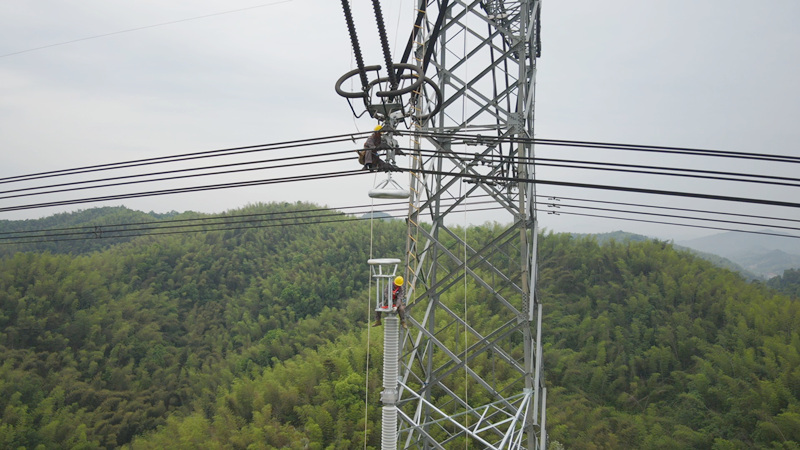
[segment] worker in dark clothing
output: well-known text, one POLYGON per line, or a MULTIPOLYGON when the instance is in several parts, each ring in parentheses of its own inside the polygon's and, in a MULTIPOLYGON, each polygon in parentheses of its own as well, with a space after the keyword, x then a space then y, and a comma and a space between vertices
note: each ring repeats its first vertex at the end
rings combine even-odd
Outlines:
MULTIPOLYGON (((388 285, 385 294, 386 307, 388 308, 390 301, 392 307, 396 308, 403 328, 407 330, 407 324, 405 318, 405 308, 404 299, 405 295, 404 280, 402 276, 397 276, 394 280, 392 284, 388 285)), ((381 311, 376 311, 376 320, 373 326, 381 326, 381 311)))
POLYGON ((359 163, 364 165, 363 169, 385 171, 396 171, 400 169, 394 164, 394 155, 404 155, 405 153, 397 147, 396 141, 392 141, 396 144, 392 147, 383 136, 383 126, 379 125, 375 127, 374 131, 364 143, 364 149, 358 151, 359 157, 359 163), (387 160, 385 161, 379 157, 379 150, 387 150, 387 160))
POLYGON ((359 151, 359 162, 365 166, 363 168, 371 170, 373 169, 382 170, 387 168, 388 164, 381 160, 378 154, 378 150, 382 147, 382 125, 377 125, 372 133, 364 144, 364 150, 359 151))

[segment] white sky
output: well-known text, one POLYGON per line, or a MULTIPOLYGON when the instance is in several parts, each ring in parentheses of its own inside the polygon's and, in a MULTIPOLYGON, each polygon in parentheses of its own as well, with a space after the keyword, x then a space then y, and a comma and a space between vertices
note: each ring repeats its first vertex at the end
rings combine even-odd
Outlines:
MULTIPOLYGON (((145 1, 102 0, 54 1, 5 0, 0 6, 0 106, 1 177, 183 153, 349 133, 372 129, 372 120, 354 120, 346 101, 333 92, 336 79, 354 66, 340 1, 298 0, 279 2, 199 0, 145 1), (244 8, 250 9, 191 20, 183 20, 244 8)), ((537 74, 536 135, 540 138, 674 146, 799 156, 800 82, 800 1, 747 2, 742 0, 680 0, 671 2, 544 0, 542 15, 543 52, 537 74)), ((368 204, 372 177, 362 176, 323 182, 308 182, 128 200, 118 202, 0 213, 0 219, 22 219, 95 206, 120 204, 144 211, 193 210, 218 213, 260 201, 309 201, 333 207, 368 204)), ((720 194, 797 201, 798 188, 767 188, 719 183, 713 185, 662 177, 624 177, 592 173, 571 181, 618 184, 624 179, 652 189, 686 189, 720 194)), ((559 215, 541 214, 542 226, 555 231, 601 232, 621 229, 666 238, 682 238, 715 232, 559 215)), ((541 194, 709 209, 715 208, 800 219, 800 211, 692 202, 680 199, 646 197, 541 187, 541 194)), ((385 0, 382 4, 396 60, 406 43, 412 0, 385 0)), ((376 41, 370 1, 352 0, 367 64, 383 64, 376 41)), ((713 160, 696 163, 713 170, 761 172, 797 178, 797 167, 713 160)), ((688 160, 609 152, 616 162, 685 165, 688 160)), ((597 152, 541 149, 539 156, 575 159, 597 157, 597 152)), ((0 199, 0 207, 53 199, 31 197, 17 200, 0 199)), ((566 172, 541 170, 540 177, 566 180, 566 172)), ((288 169, 258 176, 286 176, 295 172, 288 169)), ((323 170, 349 170, 355 162, 350 162, 323 170)), ((109 192, 74 192, 72 196, 105 195, 109 192)), ((493 217, 479 215, 467 220, 480 222, 493 217)), ((323 151, 353 148, 347 143, 323 151)))

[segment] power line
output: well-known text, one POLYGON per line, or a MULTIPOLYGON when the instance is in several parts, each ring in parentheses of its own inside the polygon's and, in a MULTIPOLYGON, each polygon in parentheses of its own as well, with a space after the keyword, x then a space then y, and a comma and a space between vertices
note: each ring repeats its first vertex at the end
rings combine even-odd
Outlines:
POLYGON ((470 145, 481 145, 490 147, 502 143, 524 143, 545 146, 559 146, 613 150, 646 152, 680 154, 689 155, 761 160, 777 162, 800 163, 800 157, 787 155, 747 152, 739 152, 696 148, 612 143, 599 142, 534 138, 515 138, 503 136, 484 136, 477 134, 428 132, 412 132, 398 131, 398 135, 415 135, 441 139, 470 145))
MULTIPOLYGON (((229 215, 219 215, 206 217, 156 220, 141 222, 131 222, 116 224, 100 225, 103 227, 126 227, 157 224, 168 224, 183 223, 204 222, 233 219, 246 219, 258 217, 267 217, 282 214, 292 213, 297 214, 301 213, 325 211, 332 211, 359 208, 366 208, 371 205, 358 205, 356 206, 346 206, 335 208, 322 207, 288 211, 282 211, 267 213, 241 214, 229 215)), ((93 229, 96 225, 87 225, 85 226, 62 227, 54 228, 33 230, 0 232, 0 236, 5 235, 11 235, 24 233, 43 232, 56 232, 93 229)), ((404 202, 394 202, 388 204, 400 204, 404 202)))
POLYGON ((455 173, 442 171, 423 169, 415 172, 436 175, 441 175, 459 177, 466 177, 486 181, 494 182, 499 181, 523 183, 529 183, 567 187, 606 190, 625 192, 695 198, 756 204, 796 208, 800 207, 800 203, 761 199, 696 193, 621 186, 603 185, 592 184, 540 179, 528 179, 516 177, 489 175, 455 173))
MULTIPOLYGON (((651 166, 578 161, 558 159, 531 159, 535 165, 591 170, 600 170, 646 174, 653 174, 741 182, 747 182, 796 187, 800 187, 800 184, 789 183, 776 181, 752 180, 700 175, 692 175, 691 172, 712 174, 719 174, 743 177, 758 177, 766 179, 800 181, 796 178, 767 176, 729 172, 711 171, 651 166), (653 169, 686 172, 677 174, 657 172, 647 170, 619 169, 615 167, 629 167, 639 169, 653 169), (552 161, 569 163, 574 165, 549 164, 540 161, 552 161), (589 166, 580 166, 573 164, 589 164, 589 166), (602 165, 611 167, 596 167, 592 165, 602 165)), ((254 161, 243 162, 164 171, 104 178, 23 188, 1 191, 0 194, 7 193, 14 193, 38 190, 55 187, 62 187, 159 175, 232 167, 255 164, 298 160, 302 159, 353 153, 354 149, 345 151, 331 152, 254 161)), ((189 175, 150 179, 132 182, 126 182, 76 188, 63 189, 23 194, 0 196, 0 200, 5 199, 65 192, 77 190, 93 189, 149 182, 153 182, 236 173, 259 170, 263 170, 339 161, 344 161, 353 158, 341 158, 318 161, 235 170, 231 170, 189 175)), ((490 162, 495 160, 489 157, 490 162)))
MULTIPOLYGON (((350 214, 369 213, 371 205, 359 205, 336 208, 315 208, 302 210, 255 214, 229 215, 191 219, 175 219, 163 221, 95 226, 71 227, 42 230, 23 231, 0 233, 0 245, 23 244, 84 240, 180 234, 203 232, 269 228, 281 226, 313 225, 366 220, 370 218, 345 217, 341 209, 363 209, 350 214), (123 228, 131 225, 136 226, 145 225, 149 226, 133 229, 123 228), (54 231, 69 231, 65 233, 51 233, 54 231), (50 234, 32 234, 45 232, 50 234), (296 222, 286 222, 292 219, 296 222)), ((548 209, 536 208, 539 212, 551 214, 562 214, 695 228, 794 238, 800 238, 800 236, 761 230, 748 230, 736 228, 702 225, 680 222, 673 222, 574 212, 556 212, 548 209)), ((383 206, 404 205, 398 208, 382 208, 380 212, 399 211, 399 214, 387 214, 393 218, 405 218, 405 202, 391 202, 383 206)), ((486 208, 469 208, 468 212, 490 211, 502 209, 499 205, 486 208)), ((600 209, 607 212, 638 213, 634 211, 607 209, 600 209)), ((477 202, 469 202, 467 206, 494 203, 492 200, 477 202)), ((695 220, 700 219, 686 216, 667 216, 673 218, 695 220)), ((762 226, 759 224, 740 222, 741 225, 762 226)), ((575 207, 593 210, 601 208, 575 207)))
POLYGON ((535 158, 531 161, 538 166, 543 166, 595 170, 604 170, 633 173, 665 175, 717 180, 744 182, 800 187, 800 184, 790 183, 792 181, 800 183, 800 178, 782 177, 770 175, 750 174, 746 173, 679 168, 671 167, 627 164, 570 160, 558 159, 535 158), (752 180, 736 178, 725 178, 731 176, 747 178, 760 178, 764 180, 752 180), (679 173, 655 172, 654 170, 674 171, 679 173), (611 166, 611 168, 597 167, 598 166, 611 166), (575 164, 585 164, 588 166, 579 166, 575 164))
MULTIPOLYGON (((715 230, 720 231, 740 232, 742 233, 773 236, 800 239, 800 236, 765 231, 749 230, 701 225, 686 224, 680 223, 631 218, 581 213, 565 212, 562 214, 588 217, 610 219, 654 224, 679 226, 691 228, 715 230)), ((552 211, 547 210, 537 209, 538 212, 553 213, 552 211)))
MULTIPOLYGON (((552 214, 560 214, 579 215, 593 217, 663 224, 697 228, 744 232, 750 233, 786 236, 782 234, 730 228, 704 226, 693 224, 626 218, 615 216, 607 216, 595 214, 564 212, 558 212, 546 209, 539 208, 538 210, 552 214)), ((667 209, 691 212, 713 214, 719 214, 749 217, 746 215, 712 211, 694 210, 686 208, 672 208, 660 206, 646 205, 629 203, 601 201, 588 199, 580 199, 569 197, 558 197, 560 198, 586 202, 610 204, 625 206, 643 207, 661 209, 667 209)), ((668 217, 689 220, 714 220, 712 219, 666 214, 647 213, 640 211, 636 211, 605 208, 598 208, 575 205, 563 205, 561 206, 576 208, 633 214, 644 214, 662 217, 668 217)), ((108 236, 108 234, 123 231, 132 231, 130 230, 110 230, 106 228, 94 229, 89 231, 94 234, 106 234, 102 237, 124 237, 137 235, 114 235, 108 236)), ((751 226, 773 226, 775 225, 771 225, 737 221, 718 220, 716 221, 721 222, 751 226)), ((161 231, 166 227, 162 225, 157 227, 143 228, 134 231, 140 231, 155 230, 150 233, 144 235, 156 233, 158 234, 173 233, 161 231)), ((756 216, 748 216, 752 218, 775 220, 798 221, 793 219, 756 216)), ((286 180, 262 180, 258 183, 280 182, 297 181, 292 179, 286 180)), ((792 229, 793 230, 798 228, 791 227, 775 226, 776 228, 792 229)), ((493 208, 484 208, 479 210, 484 210, 503 209, 498 207, 493 208)), ((208 224, 196 224, 188 226, 193 227, 203 226, 208 224)), ((467 176, 474 177, 474 175, 454 174, 458 176, 467 176)), ((40 237, 58 237, 58 235, 51 235, 49 236, 37 236, 40 237)), ((177 221, 189 221, 195 219, 180 219, 177 221)), ((221 223, 216 225, 227 225, 231 223, 221 223)), ((262 222, 264 220, 251 220, 251 221, 262 222)), ((332 177, 340 176, 338 174, 333 174, 332 177)), ((1 239, 8 239, 11 237, 7 236, 1 239)), ((214 228, 217 229, 231 229, 229 228, 214 228)), ((204 187, 199 189, 212 188, 210 187, 204 187)), ((173 228, 178 228, 182 226, 174 226, 173 228)), ((605 186, 608 188, 615 188, 610 186, 605 186)), ((471 211, 478 211, 478 209, 474 209, 471 211)), ((243 223, 241 221, 232 223, 243 223)), ((186 228, 187 224, 181 227, 186 228)), ((80 234, 87 234, 85 231, 80 234)), ((85 239, 83 238, 73 238, 76 239, 85 239)), ((202 220, 208 220, 207 217, 202 220)), ((229 185, 222 185, 226 187, 229 185)))
MULTIPOLYGON (((10 182, 55 176, 71 175, 86 172, 183 161, 202 158, 235 155, 247 153, 332 143, 355 139, 358 134, 342 135, 216 150, 77 168, 2 179, 0 182, 10 182)), ((38 203, 0 208, 0 212, 151 196, 300 181, 328 179, 367 173, 362 171, 354 170, 239 182, 195 186, 38 203)), ((435 174, 458 177, 467 177, 478 181, 520 183, 532 182, 547 185, 698 198, 796 208, 798 203, 739 197, 605 185, 538 179, 534 180, 495 175, 482 175, 475 173, 457 173, 441 171, 420 170, 419 173, 435 174)), ((261 163, 270 163, 322 157, 352 152, 352 150, 343 151, 216 165, 105 178, 92 181, 82 181, 0 192, 8 193, 67 186, 194 171, 224 168, 261 163)), ((542 161, 572 164, 589 164, 590 166, 569 166, 569 168, 607 170, 611 169, 602 166, 633 168, 647 168, 702 173, 712 173, 746 177, 762 177, 766 179, 797 180, 790 178, 736 173, 662 167, 567 160, 531 159, 535 165, 542 161)), ((35 195, 149 182, 234 173, 243 171, 260 170, 307 164, 319 164, 338 161, 350 158, 341 158, 290 164, 222 171, 91 186, 28 194, 35 195)), ((633 214, 643 214, 689 220, 700 220, 709 221, 713 219, 605 208, 587 207, 568 205, 567 207, 633 214)), ((668 208, 650 205, 577 199, 576 200, 627 206, 671 209, 697 213, 738 215, 734 214, 679 208, 668 208)), ((771 226, 731 220, 717 220, 718 222, 752 226, 771 226)), ((793 219, 776 217, 748 216, 762 220, 772 220, 797 221, 793 219)), ((788 226, 774 226, 775 228, 794 229, 788 226)), ((751 181, 732 178, 730 181, 751 181)), ((441 152, 424 151, 435 155, 441 152)), ((685 174, 668 174, 682 176, 685 174)))
MULTIPOLYGON (((373 205, 366 205, 347 206, 335 208, 313 208, 299 210, 252 214, 222 215, 209 217, 174 219, 100 225, 91 225, 32 230, 27 230, 0 232, 0 241, 24 238, 44 238, 69 236, 104 235, 104 237, 113 237, 128 236, 114 233, 182 228, 216 227, 233 224, 285 220, 287 215, 293 215, 300 219, 336 216, 345 214, 339 210, 358 209, 362 211, 353 211, 349 214, 366 214, 371 212, 373 205)), ((407 202, 390 202, 382 205, 381 212, 394 211, 401 211, 403 215, 394 217, 404 217, 407 210, 407 202), (385 208, 385 206, 398 206, 402 207, 394 208, 385 208)), ((474 205, 494 203, 493 199, 485 201, 471 202, 468 205, 474 205)), ((207 231, 205 228, 196 231, 207 231)))
MULTIPOLYGON (((31 193, 0 196, 0 200, 5 199, 74 191, 81 190, 103 188, 152 182, 169 181, 207 176, 212 176, 253 171, 274 169, 352 160, 352 157, 305 162, 295 162, 288 164, 213 172, 142 180, 121 182, 90 186, 78 187, 31 193)), ((131 175, 83 181, 4 191, 0 191, 0 193, 10 193, 54 187, 73 186, 79 184, 84 184, 143 177, 148 176, 178 173, 190 171, 196 171, 214 168, 232 167, 269 162, 277 162, 344 154, 352 154, 353 150, 342 151, 293 157, 280 158, 269 160, 253 161, 195 168, 171 170, 152 173, 131 175)))
MULTIPOLYGON (((800 219, 787 218, 737 213, 703 210, 688 208, 670 207, 655 205, 649 205, 625 202, 619 202, 590 199, 586 199, 571 197, 544 195, 537 195, 536 198, 544 198, 555 201, 566 200, 625 206, 640 207, 654 209, 678 211, 728 216, 752 218, 756 219, 781 221, 800 222, 800 219)), ((548 202, 537 202, 543 204, 548 202)))
POLYGON ((237 9, 177 20, 139 27, 128 29, 97 35, 90 36, 57 43, 50 44, 42 46, 0 55, 1 58, 32 52, 49 48, 66 45, 78 42, 101 38, 120 34, 132 32, 190 21, 217 16, 234 13, 286 3, 293 0, 283 0, 275 2, 237 9))
MULTIPOLYGON (((799 203, 770 200, 728 196, 629 187, 591 184, 539 179, 533 180, 514 177, 491 175, 470 174, 428 170, 417 170, 421 173, 460 177, 466 177, 479 180, 495 182, 499 181, 523 183, 533 182, 538 184, 629 192, 662 195, 677 196, 778 206, 797 208, 799 203)), ((191 192, 289 182, 324 179, 361 174, 366 173, 358 170, 327 173, 230 183, 208 185, 152 191, 57 201, 15 206, 0 208, 0 212, 94 202, 191 192)))
POLYGON ((785 155, 770 154, 747 152, 739 152, 678 147, 623 144, 618 144, 595 142, 540 139, 533 139, 529 142, 539 145, 564 146, 576 147, 645 152, 681 154, 699 156, 706 156, 770 161, 792 163, 800 163, 800 157, 785 155))
POLYGON ((253 186, 300 181, 318 180, 364 174, 365 172, 358 170, 334 172, 285 177, 270 179, 216 184, 181 188, 178 188, 123 194, 66 200, 14 206, 0 208, 0 212, 14 211, 47 207, 60 206, 116 200, 183 193, 207 191, 211 190, 253 186))
MULTIPOLYGON (((591 207, 587 206, 569 205, 560 205, 557 207, 571 208, 575 208, 598 211, 613 212, 623 212, 632 214, 654 216, 672 218, 689 219, 699 221, 709 221, 739 225, 761 226, 758 224, 754 224, 749 222, 728 220, 716 218, 715 219, 709 218, 695 217, 658 213, 639 211, 629 211, 610 208, 591 207)), ((796 227, 785 225, 771 225, 769 227, 796 231, 800 231, 800 227, 796 227)), ((552 212, 554 210, 547 210, 552 212)))
POLYGON ((339 142, 351 140, 366 133, 352 133, 350 134, 281 142, 277 143, 228 148, 181 154, 176 155, 135 160, 87 166, 75 168, 50 171, 10 177, 0 178, 0 184, 61 176, 80 174, 108 170, 152 165, 222 156, 238 155, 255 152, 270 151, 339 142))
MULTIPOLYGON (((103 234, 107 237, 119 237, 119 235, 108 236, 109 234, 123 232, 157 230, 173 228, 193 228, 255 222, 276 221, 285 219, 287 215, 294 215, 301 219, 334 216, 339 216, 345 213, 338 210, 353 209, 363 209, 362 214, 369 212, 370 205, 360 205, 335 208, 314 208, 298 210, 251 214, 225 215, 195 218, 173 219, 126 223, 119 224, 93 225, 7 232, 0 232, 0 240, 8 240, 20 237, 49 237, 72 236, 84 236, 88 234, 103 234)), ((394 208, 387 211, 405 211, 406 208, 394 208)), ((350 214, 359 214, 358 210, 350 214)), ((396 205, 402 203, 391 203, 396 205)))
MULTIPOLYGON (((220 216, 188 219, 180 219, 131 223, 100 225, 93 225, 37 230, 6 232, 0 233, 0 240, 7 240, 16 238, 20 236, 29 237, 50 237, 73 236, 83 236, 89 233, 98 233, 107 235, 113 233, 156 230, 172 228, 190 228, 226 225, 236 223, 261 222, 268 220, 282 220, 286 214, 299 214, 309 212, 318 212, 325 211, 331 213, 327 215, 339 215, 343 214, 327 208, 319 208, 307 210, 243 215, 224 215, 220 216)), ((302 218, 313 217, 318 217, 319 215, 313 216, 302 216, 302 218)), ((106 237, 119 237, 119 235, 114 235, 106 237)))
MULTIPOLYGON (((0 183, 6 183, 93 172, 97 171, 136 167, 222 156, 237 155, 255 152, 269 151, 340 142, 358 139, 371 132, 361 132, 289 141, 189 153, 113 163, 103 164, 0 178, 0 183)), ((612 149, 638 151, 664 151, 673 152, 680 148, 674 147, 640 146, 627 144, 613 144, 558 140, 530 139, 525 141, 542 145, 557 145, 578 147, 585 146, 601 146, 612 149)), ((753 153, 744 153, 682 148, 679 153, 693 155, 762 159, 778 162, 800 163, 800 158, 786 155, 773 155, 753 153)), ((483 144, 497 142, 518 143, 520 139, 491 138, 469 135, 462 136, 483 144)), ((427 136, 445 136, 449 138, 454 136, 448 134, 420 133, 427 136)), ((762 175, 738 174, 742 176, 767 177, 762 175)), ((453 154, 475 156, 468 153, 448 152, 453 154)), ((575 161, 588 164, 601 164, 585 161, 575 161)), ((439 151, 422 151, 434 154, 439 154, 439 151)), ((535 158, 531 160, 547 161, 541 158, 535 158)), ((693 170, 691 169, 674 169, 670 170, 693 170)), ((402 135, 406 132, 398 132, 402 135)), ((661 168, 667 170, 671 168, 661 168)))
MULTIPOLYGON (((229 226, 205 229, 158 231, 169 227, 151 229, 144 233, 104 235, 100 232, 93 236, 73 237, 58 237, 55 239, 36 239, 18 242, 0 242, 0 245, 17 244, 23 244, 47 242, 55 242, 110 238, 139 237, 145 236, 183 234, 202 232, 219 231, 230 231, 246 229, 280 227, 298 225, 311 225, 329 223, 348 222, 352 221, 363 220, 358 218, 341 218, 329 220, 320 220, 313 222, 303 222, 287 223, 283 222, 275 224, 266 224, 233 227, 229 226)), ((246 222, 234 222, 237 223, 248 223, 246 222)), ((142 231, 140 230, 131 230, 134 231, 142 231)))
MULTIPOLYGON (((761 180, 751 180, 701 175, 693 175, 689 172, 724 174, 745 177, 757 177, 799 181, 800 179, 785 177, 776 177, 728 172, 710 171, 637 165, 589 162, 585 164, 605 165, 613 167, 605 167, 566 165, 542 163, 542 159, 531 159, 535 165, 551 166, 578 169, 612 171, 645 174, 649 174, 741 182, 745 182, 796 187, 800 187, 800 184, 761 180), (687 172, 678 174, 643 170, 619 169, 614 167, 649 168, 687 172)), ((224 164, 184 169, 179 169, 143 174, 138 174, 64 183, 2 191, 0 193, 14 193, 44 189, 52 187, 61 187, 78 185, 159 175, 239 166, 273 162, 289 161, 326 156, 345 154, 352 154, 352 150, 314 154, 236 163, 224 164)), ((339 158, 316 161, 242 169, 212 172, 115 183, 35 192, 31 193, 0 196, 0 200, 14 198, 110 187, 152 182, 169 181, 181 179, 256 171, 342 161, 348 160, 353 158, 339 158)), ((544 161, 561 161, 571 163, 582 163, 574 160, 548 160, 544 161)))
MULTIPOLYGON (((373 205, 359 205, 334 208, 314 208, 301 210, 239 215, 223 215, 211 217, 179 219, 104 225, 93 225, 7 232, 0 232, 0 240, 0 244, 48 242, 104 238, 135 237, 156 234, 173 234, 173 232, 163 232, 159 230, 178 229, 182 232, 200 232, 220 230, 243 229, 229 226, 250 223, 280 222, 277 227, 285 223, 281 222, 288 219, 301 220, 335 217, 341 218, 332 221, 314 221, 307 224, 331 223, 357 219, 349 217, 342 218, 344 214, 340 209, 360 209, 349 214, 366 214, 371 212, 373 205), (35 239, 20 242, 14 239, 35 239)), ((390 202, 383 206, 403 205, 397 208, 382 208, 380 212, 401 211, 400 215, 388 215, 395 218, 405 217, 407 202, 390 202)), ((470 202, 471 205, 495 203, 492 201, 470 202)))
MULTIPOLYGON (((369 212, 370 205, 357 205, 332 208, 315 208, 285 212, 231 215, 195 218, 174 219, 104 225, 98 225, 4 232, 0 232, 0 240, 8 240, 20 237, 47 237, 81 235, 102 233, 108 238, 110 233, 170 228, 213 226, 224 224, 248 222, 263 222, 271 217, 289 214, 325 213, 339 215, 341 210, 363 209, 362 214, 369 212)), ((537 195, 555 201, 566 200, 602 204, 639 207, 662 210, 668 210, 754 218, 770 220, 780 220, 800 222, 800 220, 690 209, 605 201, 568 197, 552 197, 537 195)), ((764 227, 773 225, 758 223, 712 219, 682 215, 664 214, 618 209, 591 207, 550 202, 539 202, 540 205, 558 208, 562 207, 595 210, 633 214, 642 214, 690 220, 718 221, 743 225, 764 227)), ((391 202, 382 204, 381 211, 405 211, 406 207, 386 209, 385 206, 406 205, 406 202, 391 202)), ((467 203, 471 206, 482 204, 493 203, 493 200, 467 203)), ((561 214, 551 209, 539 209, 550 214, 561 214)), ((472 198, 487 198, 491 195, 483 194, 472 198)), ((779 227, 799 231, 797 227, 779 227)), ((301 218, 317 217, 317 216, 304 216, 301 218)))
MULTIPOLYGON (((513 161, 533 164, 537 166, 553 167, 584 170, 595 170, 653 175, 676 176, 690 178, 740 182, 796 187, 800 187, 800 178, 784 177, 769 175, 681 168, 672 167, 589 161, 545 158, 527 158, 515 157, 513 161), (680 173, 668 173, 671 171, 680 173), (658 172, 658 170, 667 172, 658 172)), ((510 163, 511 159, 507 157, 501 157, 494 155, 487 155, 476 158, 476 164, 495 163, 510 163)), ((448 152, 446 153, 461 156, 477 156, 473 154, 460 152, 448 152)), ((421 153, 436 156, 443 152, 422 150, 421 153)))

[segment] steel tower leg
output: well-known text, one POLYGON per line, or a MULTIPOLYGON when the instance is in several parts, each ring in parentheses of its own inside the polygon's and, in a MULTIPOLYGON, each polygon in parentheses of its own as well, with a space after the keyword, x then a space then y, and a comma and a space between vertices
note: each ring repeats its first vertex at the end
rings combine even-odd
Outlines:
MULTIPOLYGON (((492 181, 492 175, 535 180, 533 144, 536 60, 540 53, 539 34, 540 0, 479 0, 473 1, 421 0, 417 8, 426 14, 421 28, 436 35, 418 34, 417 61, 432 53, 426 75, 435 81, 442 93, 442 109, 425 123, 417 124, 414 149, 436 150, 436 154, 416 151, 412 187, 413 240, 409 237, 407 279, 412 280, 408 310, 412 327, 402 335, 397 403, 398 442, 402 448, 544 448, 547 444, 545 425, 545 395, 541 351, 542 306, 536 294, 538 225, 536 216, 534 183, 507 183, 492 181), (510 225, 497 229, 477 247, 452 225, 462 223, 462 209, 478 196, 492 198, 506 213, 510 225), (418 225, 423 220, 431 226, 418 225)), ((426 98, 422 93, 417 106, 424 110, 426 98)))

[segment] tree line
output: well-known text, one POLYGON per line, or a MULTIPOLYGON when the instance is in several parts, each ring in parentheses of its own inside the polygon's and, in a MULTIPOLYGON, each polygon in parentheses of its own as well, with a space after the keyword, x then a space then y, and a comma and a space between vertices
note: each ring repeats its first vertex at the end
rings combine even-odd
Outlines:
MULTIPOLYGON (((0 448, 344 448, 380 446, 381 333, 369 333, 368 270, 370 223, 356 221, 141 237, 83 251, 16 251, 0 257, 0 448)), ((798 448, 800 443, 800 308, 797 296, 797 270, 766 283, 751 282, 661 241, 625 242, 545 232, 539 239, 539 295, 544 305, 544 364, 548 395, 549 439, 570 448, 798 448)), ((374 221, 374 255, 403 257, 406 229, 402 221, 374 221)), ((468 302, 469 316, 476 322, 498 320, 492 300, 471 284, 467 290, 446 295, 442 302, 468 302)), ((307 204, 253 205, 236 213, 288 212, 317 207, 307 204)), ((494 223, 469 228, 470 240, 487 241, 504 229, 494 223)), ((514 250, 497 253, 495 264, 518 264, 514 250)), ((474 360, 474 371, 491 370, 489 357, 474 360)))

